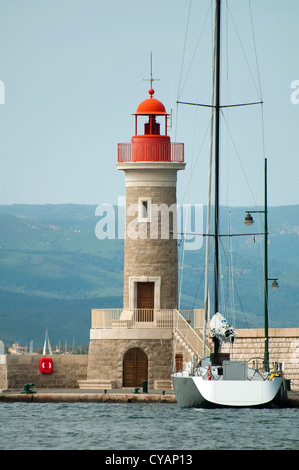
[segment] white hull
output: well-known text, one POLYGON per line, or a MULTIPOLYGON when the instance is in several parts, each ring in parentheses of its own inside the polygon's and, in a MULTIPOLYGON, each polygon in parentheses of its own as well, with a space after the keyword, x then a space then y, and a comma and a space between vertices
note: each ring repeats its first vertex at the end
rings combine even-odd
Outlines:
POLYGON ((173 385, 178 404, 182 407, 194 407, 198 408, 213 407, 251 407, 266 406, 272 403, 279 393, 283 379, 280 377, 273 377, 272 380, 267 379, 265 380, 208 380, 200 376, 193 376, 182 373, 172 374, 173 385))

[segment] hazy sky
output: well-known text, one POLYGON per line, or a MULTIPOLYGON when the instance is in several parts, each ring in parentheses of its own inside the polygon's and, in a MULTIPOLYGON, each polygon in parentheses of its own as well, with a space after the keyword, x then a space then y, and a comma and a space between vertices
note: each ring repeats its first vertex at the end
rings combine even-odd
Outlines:
MULTIPOLYGON (((177 106, 177 99, 209 103, 210 66, 208 61, 211 51, 210 16, 205 20, 211 1, 197 0, 192 3, 184 60, 183 55, 190 1, 186 0, 30 0, 0 0, 0 103, 0 122, 1 126, 0 147, 1 162, 0 183, 0 204, 27 203, 33 204, 56 203, 78 203, 87 204, 116 203, 119 196, 124 194, 124 174, 116 170, 117 142, 129 142, 134 132, 133 114, 140 102, 148 97, 149 83, 142 80, 150 74, 150 52, 153 52, 153 76, 161 80, 154 83, 155 97, 164 103, 168 111, 173 107, 173 125, 170 135, 172 139, 185 142, 186 171, 179 175, 179 202, 184 200, 191 169, 193 169, 191 198, 193 202, 206 203, 207 174, 209 110, 177 106), (200 36, 204 22, 208 32, 200 36)), ((299 79, 299 0, 250 0, 258 64, 257 69, 248 0, 232 0, 227 3, 223 0, 223 41, 229 45, 229 56, 224 54, 223 64, 224 72, 223 103, 258 101, 258 83, 260 78, 263 102, 265 148, 269 169, 269 205, 299 204, 298 176, 299 172, 298 134, 299 128, 299 94, 290 84, 299 79), (233 71, 241 72, 234 83, 233 71), (245 61, 242 47, 249 51, 245 61), (256 83, 252 87, 251 74, 256 83), (226 24, 231 29, 226 33, 226 24)), ((263 152, 259 153, 261 125, 261 110, 259 106, 240 110, 231 110, 230 118, 224 113, 224 122, 231 126, 229 134, 223 137, 224 154, 231 156, 223 164, 223 204, 227 198, 231 205, 253 204, 248 195, 262 184, 263 152), (249 179, 253 179, 253 188, 248 192, 246 186, 249 179), (226 188, 232 182, 232 194, 227 197, 226 188), (235 154, 235 144, 241 147, 235 154)), ((256 198, 257 204, 263 200, 261 191, 256 198)))

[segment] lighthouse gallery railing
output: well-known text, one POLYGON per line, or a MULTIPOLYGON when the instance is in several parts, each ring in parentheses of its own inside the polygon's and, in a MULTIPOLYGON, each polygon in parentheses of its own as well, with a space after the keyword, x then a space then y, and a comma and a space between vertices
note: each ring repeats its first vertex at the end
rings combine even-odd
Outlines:
MULTIPOLYGON (((168 145, 163 142, 157 142, 149 144, 145 142, 138 142, 138 146, 143 148, 138 149, 143 156, 143 161, 169 161, 177 163, 184 163, 184 143, 170 143, 170 156, 169 153, 169 149, 168 145)), ((132 142, 126 143, 118 143, 118 162, 132 162, 132 142)))
MULTIPOLYGON (((186 342, 193 351, 201 358, 202 352, 203 341, 201 336, 193 329, 198 328, 199 333, 202 331, 202 310, 187 310, 179 311, 175 309, 131 309, 127 310, 121 309, 92 309, 92 323, 91 327, 95 329, 130 328, 169 328, 178 333, 182 340, 186 342)), ((207 346, 206 353, 208 355, 210 351, 207 346)))

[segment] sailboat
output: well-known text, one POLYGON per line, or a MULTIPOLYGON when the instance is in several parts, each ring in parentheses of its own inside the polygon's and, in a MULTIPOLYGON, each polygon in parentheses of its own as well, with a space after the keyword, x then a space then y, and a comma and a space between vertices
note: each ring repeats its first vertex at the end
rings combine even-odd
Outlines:
POLYGON ((47 353, 47 345, 48 347, 48 353, 49 355, 53 355, 53 352, 51 347, 50 342, 48 331, 48 329, 46 329, 44 344, 43 349, 43 355, 46 355, 47 353))
MULTIPOLYGON (((215 117, 215 182, 214 239, 214 293, 215 297, 214 304, 214 314, 209 323, 209 332, 214 344, 214 352, 208 357, 203 357, 197 366, 171 374, 174 390, 178 404, 182 407, 255 407, 268 406, 283 395, 283 376, 276 370, 270 373, 269 366, 268 341, 268 323, 267 268, 267 199, 266 174, 267 163, 265 159, 265 207, 264 211, 265 217, 265 287, 265 348, 264 367, 262 371, 255 368, 250 368, 247 361, 223 360, 220 352, 222 343, 228 341, 233 342, 236 336, 236 332, 219 311, 219 294, 218 290, 219 272, 218 266, 219 262, 219 240, 221 236, 219 231, 219 158, 220 112, 221 108, 220 101, 220 36, 221 14, 221 0, 215 0, 215 35, 214 40, 215 62, 215 105, 212 101, 215 117)), ((249 225, 251 215, 247 214, 247 218, 249 225)), ((206 328, 204 326, 204 341, 206 328)))

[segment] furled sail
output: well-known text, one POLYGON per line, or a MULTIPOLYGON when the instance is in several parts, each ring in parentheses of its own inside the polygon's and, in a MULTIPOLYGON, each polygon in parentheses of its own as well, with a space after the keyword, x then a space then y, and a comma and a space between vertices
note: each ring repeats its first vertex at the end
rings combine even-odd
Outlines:
POLYGON ((223 315, 222 315, 218 312, 211 318, 209 327, 210 337, 216 337, 222 342, 224 342, 233 341, 236 335, 236 332, 233 327, 229 325, 223 315))

